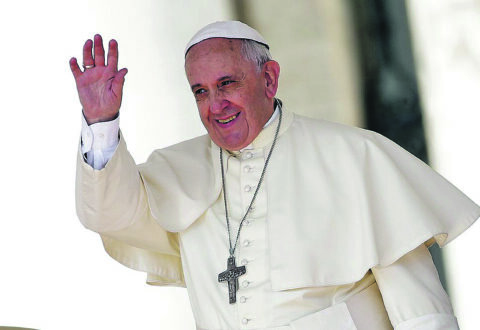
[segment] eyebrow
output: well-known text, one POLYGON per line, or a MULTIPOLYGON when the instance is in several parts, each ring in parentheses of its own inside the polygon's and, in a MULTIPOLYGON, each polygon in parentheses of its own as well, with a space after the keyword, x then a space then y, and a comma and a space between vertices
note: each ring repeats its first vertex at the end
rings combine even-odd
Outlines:
MULTIPOLYGON (((233 79, 233 76, 231 75, 226 75, 221 77, 216 81, 220 81, 228 79, 233 79)), ((201 84, 195 84, 191 86, 191 89, 192 91, 196 88, 201 86, 201 84)))
POLYGON ((228 79, 232 79, 232 75, 228 75, 224 76, 218 79, 218 81, 220 81, 228 79))
POLYGON ((202 85, 200 84, 195 84, 191 86, 191 89, 192 91, 196 88, 202 85))

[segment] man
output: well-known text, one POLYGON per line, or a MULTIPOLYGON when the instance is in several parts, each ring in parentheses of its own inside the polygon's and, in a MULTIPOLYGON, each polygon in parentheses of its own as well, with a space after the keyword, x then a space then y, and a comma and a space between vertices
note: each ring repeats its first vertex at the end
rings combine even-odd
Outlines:
POLYGON ((154 284, 187 286, 198 329, 266 329, 275 330, 334 329, 458 329, 449 300, 441 285, 427 247, 436 241, 442 246, 457 236, 479 217, 480 209, 464 195, 424 164, 390 141, 372 132, 297 116, 289 112, 276 97, 280 65, 271 59, 266 41, 254 30, 239 22, 218 22, 206 26, 191 39, 185 51, 185 69, 203 123, 209 134, 152 153, 147 163, 137 166, 127 151, 124 139, 118 131, 118 115, 126 69, 117 70, 117 43, 111 40, 106 67, 101 36, 84 45, 84 72, 73 58, 70 62, 85 116, 77 172, 77 213, 85 227, 100 233, 108 254, 128 267, 147 272, 147 282, 154 284))

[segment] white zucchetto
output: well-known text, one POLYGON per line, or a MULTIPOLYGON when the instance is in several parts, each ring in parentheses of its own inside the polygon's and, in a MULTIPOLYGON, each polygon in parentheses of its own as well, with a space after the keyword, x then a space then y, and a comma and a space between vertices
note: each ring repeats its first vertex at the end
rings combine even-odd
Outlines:
POLYGON ((239 21, 219 21, 207 25, 198 31, 187 44, 185 50, 185 56, 186 56, 190 48, 196 44, 207 39, 216 38, 241 39, 246 39, 253 40, 262 44, 269 48, 268 44, 258 31, 243 23, 239 21))

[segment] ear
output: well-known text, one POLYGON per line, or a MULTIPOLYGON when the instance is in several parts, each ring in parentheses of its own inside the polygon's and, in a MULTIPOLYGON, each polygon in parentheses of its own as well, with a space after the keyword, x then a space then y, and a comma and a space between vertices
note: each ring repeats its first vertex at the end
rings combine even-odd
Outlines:
POLYGON ((278 82, 280 71, 280 66, 276 61, 270 60, 264 64, 263 71, 264 76, 265 80, 265 93, 267 97, 271 99, 275 97, 278 87, 278 82))

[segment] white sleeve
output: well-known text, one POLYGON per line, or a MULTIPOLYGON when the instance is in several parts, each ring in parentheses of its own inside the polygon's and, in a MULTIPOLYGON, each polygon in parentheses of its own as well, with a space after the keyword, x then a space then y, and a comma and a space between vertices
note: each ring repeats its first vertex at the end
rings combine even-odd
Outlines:
POLYGON ((375 277, 391 322, 395 330, 446 330, 459 329, 449 298, 442 286, 439 279, 438 274, 427 247, 423 244, 387 267, 373 267, 372 271, 375 277))
POLYGON ((92 167, 97 170, 104 168, 107 163, 111 158, 115 151, 119 141, 119 116, 114 120, 106 122, 101 122, 90 125, 88 125, 82 113, 81 147, 81 150, 85 161, 92 167))

